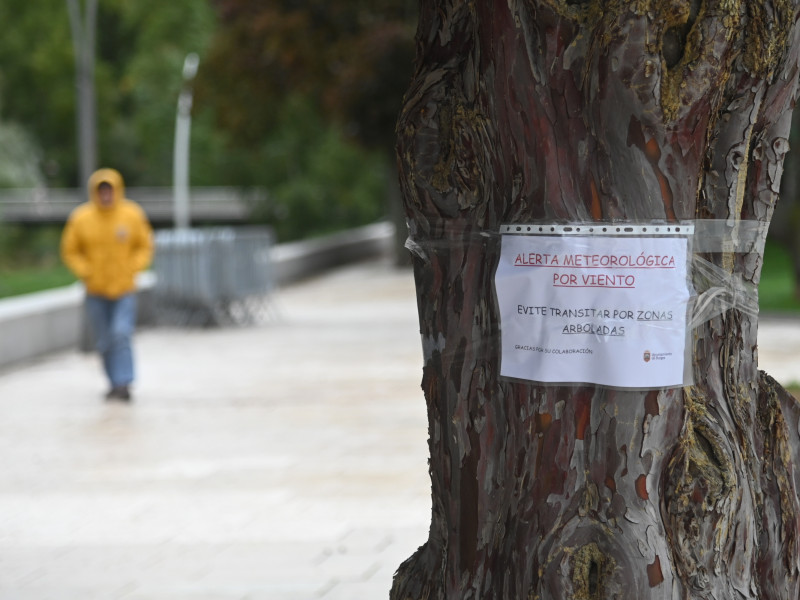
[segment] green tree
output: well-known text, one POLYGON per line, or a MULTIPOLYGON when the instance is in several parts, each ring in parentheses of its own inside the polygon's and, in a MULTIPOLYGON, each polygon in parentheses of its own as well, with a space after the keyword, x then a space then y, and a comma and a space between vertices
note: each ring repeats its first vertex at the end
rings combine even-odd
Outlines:
POLYGON ((305 98, 298 96, 288 100, 279 112, 277 126, 260 146, 258 152, 251 156, 248 169, 258 174, 259 184, 266 188, 268 196, 258 205, 256 217, 274 225, 280 240, 289 240, 326 233, 373 222, 384 216, 386 210, 380 201, 385 183, 385 162, 381 155, 366 152, 357 146, 346 141, 335 124, 326 123, 305 98))
MULTIPOLYGON (((374 182, 388 175, 396 114, 411 71, 414 7, 405 0, 381 0, 377 4, 354 2, 221 0, 217 2, 137 0, 98 0, 95 78, 97 113, 98 163, 121 169, 130 185, 166 185, 171 182, 176 103, 182 81, 180 68, 188 51, 201 55, 192 125, 191 184, 198 185, 268 186, 272 193, 260 216, 276 223, 285 237, 301 234, 289 221, 302 219, 310 232, 360 223, 384 214, 383 193, 374 182)), ((0 119, 23 128, 39 152, 46 183, 52 186, 79 186, 76 146, 74 56, 66 0, 8 0, 0 4, 0 17, 8 28, 0 39, 0 119)))
MULTIPOLYGON (((215 27, 214 13, 207 2, 182 0, 166 3, 153 1, 100 0, 97 19, 96 82, 98 141, 98 163, 117 166, 131 184, 167 185, 171 180, 171 157, 177 96, 182 82, 181 69, 185 55, 192 50, 203 55, 215 27)), ((6 26, 0 45, 0 117, 25 127, 42 150, 43 169, 50 185, 78 185, 75 116, 75 65, 65 0, 40 0, 36 2, 5 0, 0 6, 0 18, 6 26)), ((214 134, 206 129, 203 139, 208 147, 215 143, 214 134)))
POLYGON ((4 31, 0 39, 0 118, 25 128, 42 150, 42 165, 49 182, 59 184, 76 181, 74 65, 67 10, 64 0, 42 0, 35 2, 20 0, 4 0, 0 5, 0 22, 4 23, 4 31))
MULTIPOLYGON (((127 180, 144 185, 169 185, 172 177, 172 158, 177 98, 182 84, 181 70, 185 56, 191 51, 200 54, 202 70, 205 52, 215 27, 214 15, 209 3, 186 0, 165 3, 154 0, 131 2, 106 0, 110 3, 100 16, 99 55, 105 70, 104 75, 109 84, 108 110, 101 117, 101 155, 107 162, 124 166, 127 180)), ((198 149, 193 146, 193 158, 208 148, 210 135, 200 121, 200 138, 205 144, 198 149)))
POLYGON ((272 109, 290 95, 302 94, 315 100, 321 109, 337 118, 346 126, 348 134, 373 145, 393 146, 394 125, 402 96, 411 75, 416 6, 407 0, 354 1, 288 0, 213 0, 221 22, 208 56, 208 64, 199 84, 204 100, 215 109, 218 118, 226 130, 236 133, 237 139, 256 144, 267 135, 275 122, 276 112, 272 109))
MULTIPOLYGON (((326 186, 323 180, 312 186, 309 181, 291 183, 292 170, 284 171, 283 180, 277 181, 271 162, 276 154, 276 144, 289 143, 283 120, 298 97, 304 98, 304 111, 318 113, 337 130, 321 127, 316 135, 297 131, 306 144, 319 147, 306 150, 308 160, 321 161, 320 152, 330 151, 334 135, 339 156, 329 159, 330 164, 360 154, 365 164, 372 162, 384 165, 376 170, 345 169, 351 186, 360 190, 372 189, 376 175, 384 179, 372 200, 380 214, 387 214, 387 187, 396 189, 396 178, 392 176, 394 128, 401 100, 411 74, 415 6, 406 0, 355 1, 275 0, 266 3, 253 0, 215 0, 219 25, 198 83, 198 104, 211 109, 217 122, 245 157, 235 161, 229 152, 228 171, 236 181, 269 186, 273 195, 284 195, 281 203, 299 214, 301 205, 309 208, 323 196, 311 192, 326 186), (346 148, 347 139, 361 146, 361 150, 346 148), (285 195, 291 188, 293 200, 290 204, 285 195)), ((332 214, 350 212, 337 207, 348 202, 347 195, 330 197, 339 184, 331 185, 322 204, 332 214)), ((354 224, 377 211, 360 203, 364 210, 354 224)), ((296 150, 286 147, 277 154, 297 156, 296 150)), ((297 229, 284 224, 283 230, 297 229)))

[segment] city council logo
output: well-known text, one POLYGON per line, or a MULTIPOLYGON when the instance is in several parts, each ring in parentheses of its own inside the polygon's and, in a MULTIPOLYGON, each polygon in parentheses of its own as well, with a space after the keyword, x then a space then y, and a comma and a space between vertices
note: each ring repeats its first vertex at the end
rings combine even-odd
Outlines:
POLYGON ((645 350, 643 354, 643 359, 646 363, 650 361, 651 359, 651 354, 649 350, 645 350))

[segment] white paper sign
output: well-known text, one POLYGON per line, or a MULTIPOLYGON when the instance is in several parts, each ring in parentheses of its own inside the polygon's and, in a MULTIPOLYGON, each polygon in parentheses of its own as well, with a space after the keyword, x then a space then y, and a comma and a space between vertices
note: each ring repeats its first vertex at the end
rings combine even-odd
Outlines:
POLYGON ((636 237, 503 235, 500 260, 495 279, 501 322, 502 351, 501 376, 551 383, 588 383, 625 388, 659 388, 683 385, 686 336, 687 306, 690 296, 687 280, 687 239, 680 237, 636 237))

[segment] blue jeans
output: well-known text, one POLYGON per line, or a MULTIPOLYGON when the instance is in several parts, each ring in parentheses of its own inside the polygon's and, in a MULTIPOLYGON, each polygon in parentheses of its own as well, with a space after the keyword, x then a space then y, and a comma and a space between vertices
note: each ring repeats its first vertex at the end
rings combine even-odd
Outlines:
POLYGON ((132 341, 136 320, 136 295, 131 293, 114 300, 98 296, 87 294, 86 303, 88 317, 95 340, 96 349, 101 355, 105 372, 112 387, 126 386, 132 383, 134 376, 132 341))

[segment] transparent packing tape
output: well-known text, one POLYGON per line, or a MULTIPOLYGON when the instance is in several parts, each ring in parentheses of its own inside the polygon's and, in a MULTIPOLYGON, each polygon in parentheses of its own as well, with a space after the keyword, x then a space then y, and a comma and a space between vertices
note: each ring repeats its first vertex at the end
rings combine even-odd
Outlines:
POLYGON ((693 302, 688 328, 693 329, 731 310, 739 311, 753 317, 757 317, 759 312, 758 290, 756 285, 746 280, 739 274, 733 274, 726 269, 716 265, 694 253, 692 257, 692 282, 696 295, 693 302))
POLYGON ((600 223, 585 223, 504 225, 499 232, 470 230, 466 231, 446 227, 439 230, 436 238, 423 238, 415 234, 413 223, 409 223, 409 234, 405 246, 410 252, 425 262, 430 261, 430 254, 452 249, 455 244, 466 243, 499 244, 502 234, 514 234, 590 236, 597 235, 620 236, 647 235, 684 235, 688 230, 691 284, 693 289, 692 309, 687 323, 692 330, 730 310, 736 310, 753 317, 759 315, 758 286, 732 270, 733 260, 722 257, 755 252, 762 256, 769 225, 765 222, 746 220, 704 220, 700 219, 673 224, 656 221, 644 224, 600 223))
POLYGON ((735 255, 750 255, 755 253, 762 258, 769 225, 764 222, 748 220, 694 220, 695 231, 691 241, 692 259, 692 284, 696 295, 688 326, 693 329, 731 310, 739 311, 753 317, 759 316, 758 285, 746 279, 744 273, 734 271, 735 255))

